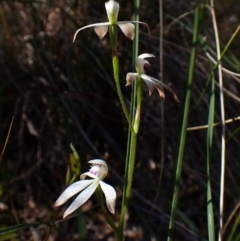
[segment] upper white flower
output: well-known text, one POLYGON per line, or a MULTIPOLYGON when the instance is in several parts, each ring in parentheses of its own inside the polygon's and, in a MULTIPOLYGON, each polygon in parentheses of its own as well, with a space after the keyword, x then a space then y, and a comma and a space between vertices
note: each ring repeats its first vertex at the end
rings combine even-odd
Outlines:
POLYGON ((107 165, 105 161, 98 159, 87 162, 92 164, 89 172, 81 174, 80 179, 85 179, 87 176, 93 178, 89 180, 84 180, 78 181, 72 184, 68 187, 66 189, 60 196, 55 203, 54 206, 59 206, 66 202, 70 198, 79 192, 81 192, 72 203, 64 213, 63 218, 67 216, 77 209, 87 201, 95 191, 99 184, 105 196, 107 206, 110 212, 114 214, 115 212, 116 192, 113 187, 109 185, 102 181, 105 177, 107 175, 108 169, 107 165))
POLYGON ((137 21, 117 21, 119 10, 119 3, 113 0, 109 0, 109 1, 105 3, 105 6, 109 22, 107 22, 92 24, 88 25, 77 30, 74 35, 73 42, 74 42, 78 33, 82 30, 93 26, 96 33, 99 37, 101 39, 105 36, 108 31, 108 26, 110 25, 117 24, 125 35, 127 37, 131 39, 132 41, 134 38, 134 31, 135 27, 133 23, 139 23, 144 25, 148 28, 148 32, 150 32, 147 24, 143 22, 137 21))
POLYGON ((149 90, 149 95, 151 95, 154 89, 155 88, 156 88, 159 94, 160 98, 164 100, 165 99, 165 95, 163 89, 164 88, 168 90, 173 96, 176 101, 179 102, 180 102, 177 96, 173 90, 168 86, 161 81, 157 79, 145 74, 145 72, 144 67, 149 66, 150 66, 150 64, 145 58, 155 57, 154 55, 147 53, 145 53, 138 56, 136 62, 136 69, 137 73, 128 73, 126 76, 126 86, 131 85, 136 78, 140 75, 141 78, 143 79, 149 90))

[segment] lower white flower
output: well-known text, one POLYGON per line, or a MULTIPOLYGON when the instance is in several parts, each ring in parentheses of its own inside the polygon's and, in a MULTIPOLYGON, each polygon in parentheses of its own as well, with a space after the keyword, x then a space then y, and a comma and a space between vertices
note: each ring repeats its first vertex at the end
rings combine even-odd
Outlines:
POLYGON ((146 53, 145 53, 138 56, 136 62, 136 67, 137 73, 128 73, 126 76, 126 86, 131 85, 135 79, 139 76, 143 79, 149 90, 149 95, 151 95, 154 89, 155 88, 156 88, 159 94, 160 98, 164 100, 165 99, 165 95, 163 89, 164 88, 168 90, 173 96, 176 101, 179 102, 181 102, 180 101, 174 91, 168 86, 161 81, 157 79, 145 74, 144 67, 149 66, 150 66, 150 64, 145 58, 155 57, 154 55, 146 53))
POLYGON ((86 202, 91 196, 95 191, 99 184, 104 194, 106 199, 106 203, 109 210, 113 215, 115 212, 116 192, 113 187, 109 185, 102 181, 105 177, 107 175, 108 169, 107 165, 105 161, 98 159, 94 159, 96 160, 91 160, 87 163, 93 164, 88 172, 81 174, 80 179, 85 179, 86 176, 91 177, 91 180, 83 180, 76 182, 72 184, 68 187, 66 189, 60 196, 55 203, 54 206, 59 206, 63 204, 70 198, 79 192, 81 192, 76 198, 73 202, 64 213, 63 218, 64 218, 73 212, 86 202))

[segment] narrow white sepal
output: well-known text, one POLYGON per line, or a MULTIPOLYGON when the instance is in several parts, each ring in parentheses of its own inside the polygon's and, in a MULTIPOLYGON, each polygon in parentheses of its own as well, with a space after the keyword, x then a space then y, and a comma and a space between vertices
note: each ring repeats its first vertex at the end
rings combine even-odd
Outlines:
MULTIPOLYGON (((97 187, 99 184, 99 179, 95 179, 91 180, 92 184, 80 193, 77 197, 64 213, 63 218, 64 218, 73 212, 88 200, 95 191, 97 187)), ((85 181, 80 181, 83 182, 85 181)))
POLYGON ((99 27, 94 27, 94 30, 96 34, 97 34, 100 39, 101 39, 107 34, 108 30, 108 26, 97 26, 99 27))
POLYGON ((132 84, 134 82, 138 75, 137 73, 127 73, 126 78, 126 86, 128 86, 132 84))
POLYGON ((108 26, 111 24, 108 22, 105 22, 101 23, 97 23, 88 25, 81 28, 76 31, 73 38, 73 42, 74 42, 78 33, 83 30, 87 28, 95 27, 104 26, 108 26))
POLYGON ((140 75, 142 76, 142 78, 146 81, 144 82, 149 81, 154 84, 155 88, 157 88, 159 92, 159 88, 160 86, 160 91, 159 93, 160 97, 164 99, 165 97, 165 96, 162 89, 163 88, 167 89, 173 96, 176 101, 179 102, 181 101, 178 98, 176 94, 169 86, 165 84, 161 81, 155 78, 149 76, 145 74, 140 75))
POLYGON ((85 180, 83 181, 79 181, 72 184, 64 190, 64 191, 57 200, 54 205, 55 206, 59 206, 66 202, 66 201, 77 193, 79 192, 91 184, 94 180, 85 180))
POLYGON ((112 214, 115 214, 115 209, 116 197, 116 193, 115 189, 111 186, 107 184, 102 181, 100 181, 100 185, 102 190, 104 194, 106 199, 106 203, 109 210, 112 214))
POLYGON ((149 95, 151 95, 155 87, 154 82, 153 84, 150 80, 149 82, 149 78, 146 78, 146 75, 141 75, 141 77, 144 81, 147 86, 149 91, 149 95))
POLYGON ((134 39, 135 32, 135 28, 134 24, 133 24, 129 22, 127 23, 121 23, 123 24, 117 23, 117 24, 120 28, 126 37, 127 37, 132 40, 134 39))
POLYGON ((162 87, 163 87, 169 91, 173 96, 176 101, 180 103, 180 100, 179 100, 177 95, 176 94, 169 86, 165 84, 161 81, 155 78, 151 77, 154 82, 155 80, 155 83, 161 86, 162 87))

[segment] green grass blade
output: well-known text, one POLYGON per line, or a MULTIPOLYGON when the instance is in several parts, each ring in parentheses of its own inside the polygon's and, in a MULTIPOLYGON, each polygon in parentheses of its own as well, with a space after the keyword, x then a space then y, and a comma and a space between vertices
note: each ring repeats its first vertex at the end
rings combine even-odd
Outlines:
POLYGON ((213 77, 211 79, 211 87, 210 104, 209 108, 208 125, 209 127, 207 133, 207 178, 208 176, 207 183, 207 215, 208 231, 208 235, 209 241, 214 241, 215 239, 215 232, 214 217, 213 206, 212 197, 212 193, 210 177, 210 173, 211 153, 212 148, 213 132, 214 115, 215 111, 215 81, 213 77))
POLYGON ((173 239, 174 234, 175 222, 177 211, 177 207, 179 194, 179 190, 182 171, 183 162, 184 154, 186 139, 186 132, 188 120, 190 103, 191 95, 191 90, 193 79, 195 63, 197 50, 197 44, 199 32, 199 26, 200 18, 199 9, 196 9, 195 12, 194 28, 193 39, 193 46, 191 52, 189 67, 188 74, 185 99, 183 108, 182 112, 183 112, 182 124, 181 129, 179 146, 177 162, 177 165, 176 174, 174 192, 173 196, 171 214, 169 226, 169 230, 168 241, 172 241, 173 239))
POLYGON ((230 241, 234 241, 232 240, 236 241, 239 241, 240 239, 239 235, 240 219, 240 215, 238 215, 235 221, 230 234, 227 240, 230 241), (235 235, 238 237, 234 238, 234 236, 235 235))
POLYGON ((20 231, 25 230, 23 229, 29 228, 31 227, 40 225, 40 223, 33 223, 29 224, 20 224, 12 226, 4 227, 5 228, 0 228, 0 240, 9 240, 9 238, 13 238, 17 236, 19 234, 16 232, 20 231))

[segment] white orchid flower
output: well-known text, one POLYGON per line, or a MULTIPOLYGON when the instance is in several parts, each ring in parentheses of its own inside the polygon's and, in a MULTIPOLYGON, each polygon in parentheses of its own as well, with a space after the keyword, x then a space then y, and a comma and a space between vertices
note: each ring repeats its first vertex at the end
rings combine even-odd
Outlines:
POLYGON ((89 180, 84 180, 78 181, 72 184, 68 187, 66 189, 60 196, 55 203, 54 206, 59 206, 63 204, 70 198, 79 192, 81 192, 72 203, 64 213, 63 218, 67 216, 77 209, 87 201, 95 191, 99 184, 104 194, 106 199, 106 203, 109 210, 113 215, 115 212, 116 192, 113 187, 109 185, 102 181, 105 177, 107 175, 108 169, 107 165, 105 161, 98 159, 88 161, 88 163, 92 164, 89 172, 81 174, 80 179, 85 179, 87 175, 89 177, 93 179, 89 180))
POLYGON ((109 22, 107 22, 92 24, 88 25, 77 30, 74 35, 73 42, 74 42, 78 33, 82 30, 87 28, 94 27, 94 29, 99 38, 101 39, 107 34, 109 25, 114 25, 114 24, 118 25, 126 37, 130 38, 132 41, 134 38, 134 31, 135 27, 133 23, 139 23, 145 25, 148 29, 149 34, 150 32, 149 28, 146 23, 138 21, 117 21, 119 10, 119 3, 113 0, 109 0, 109 1, 105 3, 105 6, 109 22))
POLYGON ((147 53, 145 53, 138 56, 136 62, 136 69, 137 73, 128 73, 126 76, 126 86, 127 86, 131 85, 136 78, 140 75, 141 78, 143 79, 149 90, 149 95, 151 95, 154 89, 155 88, 156 88, 159 94, 160 98, 164 100, 165 99, 165 95, 163 89, 164 88, 168 90, 173 96, 176 101, 179 102, 180 102, 177 96, 173 90, 168 86, 161 81, 146 74, 145 73, 144 67, 149 66, 150 66, 150 64, 145 58, 155 57, 154 55, 147 53))

